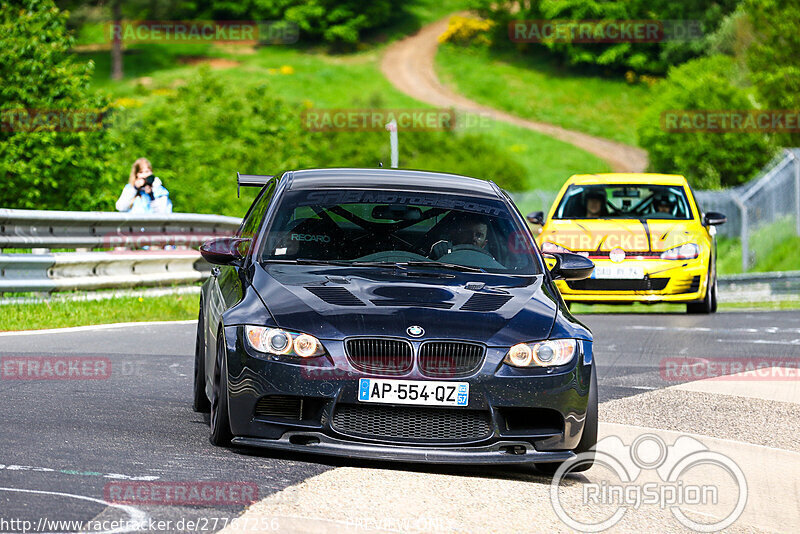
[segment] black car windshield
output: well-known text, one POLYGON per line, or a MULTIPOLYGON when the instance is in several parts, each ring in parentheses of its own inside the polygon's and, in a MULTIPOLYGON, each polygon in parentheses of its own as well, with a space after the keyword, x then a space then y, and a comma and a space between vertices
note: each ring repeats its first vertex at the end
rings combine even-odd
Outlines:
POLYGON ((682 186, 648 185, 602 184, 604 185, 571 185, 565 193, 554 214, 554 219, 655 219, 688 220, 693 217, 685 191, 682 186))
POLYGON ((370 266, 388 264, 419 268, 437 268, 460 271, 531 275, 540 271, 529 231, 517 223, 506 205, 500 200, 425 192, 401 192, 373 190, 298 190, 285 193, 263 243, 260 256, 262 262, 316 263, 370 266))

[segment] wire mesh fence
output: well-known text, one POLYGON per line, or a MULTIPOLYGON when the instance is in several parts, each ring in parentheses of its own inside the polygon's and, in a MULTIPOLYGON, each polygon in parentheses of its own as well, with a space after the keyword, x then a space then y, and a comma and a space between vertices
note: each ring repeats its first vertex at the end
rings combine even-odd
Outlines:
MULTIPOLYGON (((757 261, 783 240, 792 235, 800 235, 800 147, 782 151, 752 180, 738 187, 719 191, 694 191, 701 212, 721 212, 727 216, 727 224, 715 227, 718 235, 740 239, 742 248, 742 271, 746 272, 754 266, 757 261)), ((557 191, 537 191, 518 192, 511 195, 523 215, 536 211, 548 212, 557 195, 557 191)))

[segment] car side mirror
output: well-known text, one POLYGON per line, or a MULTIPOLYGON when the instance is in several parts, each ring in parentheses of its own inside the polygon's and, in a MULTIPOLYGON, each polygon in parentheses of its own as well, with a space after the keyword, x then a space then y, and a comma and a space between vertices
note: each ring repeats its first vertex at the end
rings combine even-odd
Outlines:
POLYGON ((543 211, 539 211, 530 213, 526 217, 527 221, 533 224, 542 225, 544 224, 544 215, 543 211))
POLYGON ((594 268, 594 263, 586 257, 577 254, 569 253, 545 253, 556 260, 556 264, 550 269, 551 276, 556 280, 581 280, 590 277, 594 268))
POLYGON ((723 214, 718 212, 706 212, 703 217, 703 226, 714 226, 723 224, 727 221, 727 217, 723 214))
POLYGON ((241 261, 244 257, 251 241, 250 239, 230 237, 224 237, 206 241, 200 248, 200 252, 203 258, 211 264, 222 265, 228 265, 235 264, 241 261))

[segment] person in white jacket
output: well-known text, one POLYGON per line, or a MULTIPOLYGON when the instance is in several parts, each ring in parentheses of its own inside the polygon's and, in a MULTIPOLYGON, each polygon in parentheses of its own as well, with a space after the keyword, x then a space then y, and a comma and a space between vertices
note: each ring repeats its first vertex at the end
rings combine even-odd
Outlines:
POLYGON ((125 185, 121 194, 116 203, 116 209, 122 212, 159 214, 172 212, 172 204, 169 198, 169 192, 163 185, 160 179, 154 176, 150 162, 145 158, 139 158, 133 164, 129 178, 129 183, 125 185))

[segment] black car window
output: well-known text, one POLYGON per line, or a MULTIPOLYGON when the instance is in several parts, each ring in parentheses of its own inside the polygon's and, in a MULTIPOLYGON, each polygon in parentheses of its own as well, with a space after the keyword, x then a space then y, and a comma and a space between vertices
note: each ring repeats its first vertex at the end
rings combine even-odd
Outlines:
POLYGON ((243 221, 237 234, 239 237, 250 238, 254 237, 266 212, 274 194, 276 180, 273 179, 264 186, 249 210, 243 221))
POLYGON ((436 261, 489 272, 513 274, 538 274, 538 264, 529 231, 517 223, 505 203, 498 199, 475 198, 444 194, 357 190, 312 191, 290 191, 283 195, 260 254, 261 261, 278 261, 307 260, 337 262, 384 262, 395 263, 436 261))

